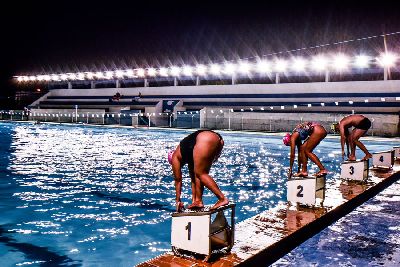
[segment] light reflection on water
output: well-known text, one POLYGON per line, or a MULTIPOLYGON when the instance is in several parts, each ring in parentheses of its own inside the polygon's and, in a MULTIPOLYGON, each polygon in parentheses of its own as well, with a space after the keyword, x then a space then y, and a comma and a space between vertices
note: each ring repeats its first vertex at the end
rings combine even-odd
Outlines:
MULTIPOLYGON (((1 203, 0 234, 8 237, 8 242, 0 243, 0 255, 6 256, 8 265, 45 261, 55 257, 60 265, 103 265, 130 266, 155 256, 170 248, 170 214, 174 209, 174 188, 170 168, 166 159, 167 151, 175 146, 189 131, 142 130, 68 126, 16 124, 0 124, 1 135, 12 135, 12 142, 1 141, 1 150, 9 159, 7 168, 9 174, 1 173, 0 192, 12 194, 1 203), (20 251, 11 250, 16 244, 34 245, 39 252, 28 256, 20 251), (44 258, 42 250, 51 251, 44 258)), ((221 157, 213 168, 211 173, 225 194, 237 204, 238 222, 273 206, 286 199, 286 174, 289 150, 281 145, 281 137, 229 133, 223 134, 225 146, 221 157)), ((340 160, 340 146, 336 139, 322 142, 316 151, 324 165, 337 176, 340 160)), ((187 204, 190 197, 189 179, 184 179, 184 199, 187 204)), ((204 199, 206 204, 212 204, 217 199, 206 189, 204 199)), ((309 173, 317 172, 313 164, 309 173)))

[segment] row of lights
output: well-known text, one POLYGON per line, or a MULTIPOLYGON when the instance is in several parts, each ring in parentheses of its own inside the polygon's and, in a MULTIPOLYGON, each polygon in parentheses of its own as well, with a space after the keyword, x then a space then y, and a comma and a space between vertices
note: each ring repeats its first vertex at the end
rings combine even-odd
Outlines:
POLYGON ((364 55, 359 55, 354 58, 351 58, 343 54, 339 54, 333 57, 329 57, 322 55, 315 56, 311 61, 307 61, 305 58, 299 57, 294 58, 290 61, 278 58, 273 61, 261 60, 257 62, 253 63, 246 61, 242 61, 237 64, 228 62, 224 64, 214 64, 206 65, 200 64, 194 67, 190 66, 179 67, 174 65, 168 68, 143 68, 100 72, 88 72, 70 73, 41 75, 23 76, 16 76, 17 81, 21 82, 38 81, 63 81, 86 80, 122 79, 127 78, 168 77, 188 76, 225 75, 233 75, 237 73, 244 74, 249 74, 252 72, 257 72, 261 74, 268 74, 274 72, 286 72, 290 71, 299 72, 303 72, 309 69, 320 72, 330 69, 338 71, 346 71, 352 66, 359 68, 367 68, 372 64, 384 67, 391 67, 395 66, 398 56, 392 53, 385 53, 376 58, 364 55))

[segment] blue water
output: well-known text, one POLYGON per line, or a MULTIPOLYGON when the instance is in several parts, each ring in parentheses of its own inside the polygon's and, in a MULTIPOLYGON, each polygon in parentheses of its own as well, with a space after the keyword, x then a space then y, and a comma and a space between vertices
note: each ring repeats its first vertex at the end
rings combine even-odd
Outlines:
MULTIPOLYGON (((167 152, 191 131, 91 127, 83 126, 18 123, 0 123, 0 266, 131 266, 170 250, 170 215, 174 210, 175 191, 170 167, 166 159, 167 152)), ((286 177, 289 149, 281 145, 281 137, 256 134, 222 133, 225 143, 223 153, 211 172, 224 193, 237 204, 237 221, 241 221, 286 200, 286 177)), ((341 158, 339 139, 326 139, 318 147, 315 152, 332 174, 327 178, 332 179, 338 175, 341 158)), ((389 142, 365 142, 370 151, 386 150, 399 143, 389 142)), ((183 201, 190 203, 190 182, 185 169, 183 201)), ((205 204, 213 204, 217 199, 206 189, 204 198, 205 204)), ((317 172, 315 165, 310 164, 309 173, 317 172)))

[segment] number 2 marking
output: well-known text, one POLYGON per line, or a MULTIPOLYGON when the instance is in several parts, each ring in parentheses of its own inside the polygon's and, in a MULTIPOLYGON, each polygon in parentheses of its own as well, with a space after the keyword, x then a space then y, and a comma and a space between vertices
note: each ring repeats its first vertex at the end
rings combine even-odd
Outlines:
POLYGON ((350 173, 349 171, 350 175, 352 175, 354 174, 354 166, 350 166, 350 173))
POLYGON ((299 189, 298 194, 297 192, 297 197, 303 197, 303 192, 302 194, 303 190, 303 186, 299 185, 298 184, 297 189, 299 189))
POLYGON ((185 228, 188 232, 188 240, 191 240, 191 222, 188 222, 188 223, 185 228))

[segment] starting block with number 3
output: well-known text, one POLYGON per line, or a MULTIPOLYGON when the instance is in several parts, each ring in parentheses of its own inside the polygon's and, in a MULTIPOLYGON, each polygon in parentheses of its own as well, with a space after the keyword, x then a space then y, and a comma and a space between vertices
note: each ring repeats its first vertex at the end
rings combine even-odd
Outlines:
POLYGON ((400 146, 395 146, 394 148, 393 146, 394 154, 394 158, 396 159, 400 159, 400 146))
POLYGON ((175 255, 179 256, 188 252, 206 255, 206 261, 214 250, 220 250, 225 249, 228 253, 234 245, 234 228, 235 204, 229 204, 210 211, 195 211, 187 210, 183 212, 176 212, 172 214, 172 220, 171 241, 172 249, 175 255), (230 225, 225 216, 225 215, 230 215, 230 225))
POLYGON ((388 150, 390 151, 386 151, 373 153, 373 158, 372 156, 373 161, 372 165, 374 166, 372 167, 385 168, 392 168, 392 167, 394 164, 394 150, 388 150))
POLYGON ((299 203, 299 204, 312 206, 316 205, 316 199, 319 198, 322 202, 325 197, 325 176, 320 177, 301 177, 289 179, 288 182, 287 200, 291 202, 299 203))
POLYGON ((341 164, 341 173, 340 177, 343 179, 353 180, 358 181, 364 181, 368 178, 369 170, 369 160, 367 159, 368 160, 350 161, 346 161, 341 164))

